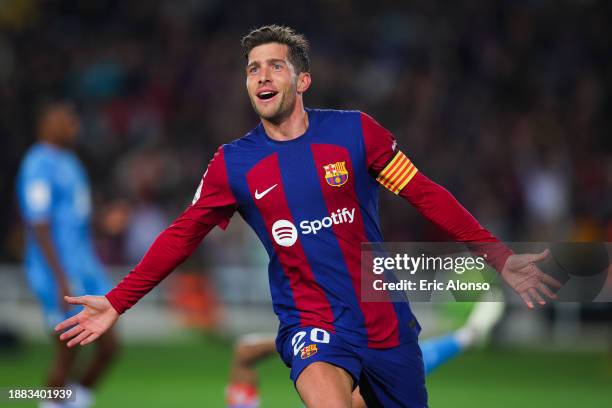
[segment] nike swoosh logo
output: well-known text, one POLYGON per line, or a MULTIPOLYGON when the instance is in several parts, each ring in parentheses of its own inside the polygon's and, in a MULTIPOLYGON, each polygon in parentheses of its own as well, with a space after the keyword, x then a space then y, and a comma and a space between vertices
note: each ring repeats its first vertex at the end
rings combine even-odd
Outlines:
POLYGON ((259 193, 256 188, 255 192, 255 199, 258 200, 262 198, 279 184, 274 184, 274 185, 270 187, 264 191, 260 193, 259 193))

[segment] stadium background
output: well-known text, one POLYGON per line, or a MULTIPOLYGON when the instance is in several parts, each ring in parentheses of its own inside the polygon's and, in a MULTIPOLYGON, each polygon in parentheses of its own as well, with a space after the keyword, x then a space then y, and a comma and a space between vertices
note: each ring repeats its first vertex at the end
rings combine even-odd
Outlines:
MULTIPOLYGON (((291 25, 311 39, 313 85, 305 97, 306 106, 365 110, 396 134, 400 146, 426 175, 446 186, 487 227, 506 241, 612 240, 612 120, 610 116, 612 87, 612 3, 592 0, 467 2, 415 1, 399 5, 392 1, 228 2, 217 0, 163 1, 113 0, 99 1, 7 0, 0 2, 0 246, 0 387, 40 385, 50 354, 38 309, 26 286, 21 268, 22 228, 14 197, 14 179, 21 155, 35 141, 34 126, 37 107, 51 98, 69 98, 76 102, 84 125, 77 149, 88 170, 93 184, 97 248, 116 281, 138 260, 159 231, 190 202, 205 165, 218 145, 240 136, 257 123, 244 90, 244 63, 238 40, 252 27, 273 22, 291 25)), ((100 389, 97 406, 221 406, 232 338, 239 333, 276 329, 269 301, 264 255, 238 216, 227 233, 214 232, 183 267, 122 319, 123 353, 100 389)), ((460 357, 428 378, 432 406, 606 406, 612 399, 611 306, 564 304, 531 313, 513 302, 487 348, 460 357)), ((445 238, 401 200, 382 192, 382 229, 388 241, 431 241, 445 238)), ((279 359, 273 358, 261 366, 263 407, 284 407, 300 405, 279 359)), ((416 305, 427 337, 460 322, 461 310, 416 305)))

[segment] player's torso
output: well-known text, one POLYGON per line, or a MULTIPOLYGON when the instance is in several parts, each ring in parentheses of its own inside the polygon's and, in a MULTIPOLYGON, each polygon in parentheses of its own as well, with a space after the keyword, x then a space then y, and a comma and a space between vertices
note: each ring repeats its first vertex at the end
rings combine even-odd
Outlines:
POLYGON ((375 333, 379 338, 388 338, 395 326, 385 324, 386 319, 394 313, 390 304, 379 310, 360 302, 360 243, 382 240, 378 219, 378 189, 376 181, 368 174, 359 112, 321 111, 309 111, 309 127, 305 134, 289 142, 277 142, 267 137, 261 125, 244 138, 224 147, 224 157, 230 186, 238 204, 240 213, 256 232, 270 255, 269 278, 275 310, 281 321, 281 329, 293 325, 312 325, 331 330, 344 331, 363 339, 375 333))
POLYGON ((75 155, 69 153, 62 160, 58 162, 56 172, 56 187, 58 194, 58 198, 56 212, 57 221, 65 225, 72 225, 77 228, 88 223, 91 213, 91 194, 86 174, 80 162, 75 155))
MULTIPOLYGON (((74 153, 59 150, 40 144, 33 147, 24 160, 20 174, 19 187, 22 201, 28 200, 28 187, 36 184, 36 180, 43 171, 46 175, 45 180, 49 185, 50 193, 50 209, 48 215, 48 220, 54 242, 61 260, 70 268, 70 263, 81 255, 92 250, 88 232, 91 209, 91 200, 89 184, 83 167, 74 153)), ((45 264, 44 259, 29 230, 28 232, 26 255, 32 264, 45 264)))
POLYGON ((335 257, 322 257, 332 248, 340 252, 342 244, 354 244, 378 238, 377 204, 378 192, 376 183, 367 173, 358 117, 354 112, 309 111, 310 124, 307 132, 296 139, 286 142, 277 142, 267 137, 261 126, 252 132, 246 139, 224 147, 224 152, 229 182, 239 206, 239 211, 256 232, 272 256, 279 252, 292 253, 303 251, 316 264, 324 261, 328 263, 335 257))

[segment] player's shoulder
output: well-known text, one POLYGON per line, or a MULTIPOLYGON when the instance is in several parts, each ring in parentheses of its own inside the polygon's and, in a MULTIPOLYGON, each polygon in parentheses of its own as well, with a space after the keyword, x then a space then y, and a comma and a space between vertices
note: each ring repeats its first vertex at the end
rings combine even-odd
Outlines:
POLYGON ((24 153, 23 160, 27 160, 29 161, 36 160, 40 160, 44 159, 49 156, 46 148, 43 144, 39 143, 35 143, 29 147, 24 153))
POLYGON ((22 168, 25 170, 33 170, 38 169, 51 168, 54 160, 54 152, 42 143, 36 143, 29 147, 24 154, 22 161, 22 168))
POLYGON ((219 150, 230 150, 249 149, 255 147, 261 143, 258 136, 259 127, 262 125, 258 125, 258 126, 252 129, 245 134, 241 137, 233 140, 220 146, 219 150))
POLYGON ((27 149, 22 158, 16 177, 16 187, 19 194, 22 194, 30 183, 39 183, 41 182, 53 184, 56 180, 54 163, 52 157, 44 145, 40 143, 36 143, 27 149))
POLYGON ((359 110, 316 109, 309 111, 312 116, 320 138, 326 143, 330 143, 344 146, 350 148, 356 148, 359 152, 363 143, 363 121, 364 113, 359 110))
POLYGON ((346 134, 352 138, 356 134, 362 134, 364 125, 367 126, 367 123, 374 120, 368 114, 360 110, 317 109, 309 109, 309 115, 314 118, 319 128, 324 129, 334 128, 334 134, 337 134, 337 130, 344 130, 346 134))
POLYGON ((308 108, 307 111, 310 117, 314 118, 320 122, 324 122, 328 120, 335 121, 351 121, 360 118, 362 112, 358 110, 350 110, 328 109, 316 109, 308 108))
POLYGON ((252 150, 259 148, 261 143, 258 139, 256 134, 258 128, 254 128, 241 137, 225 143, 218 147, 213 159, 221 155, 226 159, 229 156, 242 156, 252 150))
POLYGON ((237 162, 242 162, 256 151, 262 148, 263 144, 257 134, 258 128, 256 127, 242 136, 231 141, 218 146, 209 163, 209 166, 227 165, 228 161, 235 164, 237 162))

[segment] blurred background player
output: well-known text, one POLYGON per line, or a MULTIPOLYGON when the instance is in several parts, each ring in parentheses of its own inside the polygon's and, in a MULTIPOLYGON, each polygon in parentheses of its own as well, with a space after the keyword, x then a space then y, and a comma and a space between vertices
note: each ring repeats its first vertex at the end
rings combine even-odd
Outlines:
MULTIPOLYGON (((420 343, 422 351, 426 375, 463 352, 483 343, 488 337, 492 330, 501 319, 504 309, 504 302, 480 302, 475 304, 463 326, 448 334, 430 338, 420 343)), ((259 380, 255 365, 259 362, 276 353, 275 334, 261 334, 250 334, 240 337, 235 344, 231 363, 229 383, 225 391, 227 408, 260 408, 259 380)), ((352 408, 361 408, 366 406, 357 386, 352 395, 352 408)))
MULTIPOLYGON (((76 312, 76 308, 70 307, 63 300, 63 296, 91 293, 103 294, 110 289, 109 281, 94 250, 90 232, 91 201, 89 184, 85 170, 72 149, 80 128, 80 121, 73 106, 66 102, 55 102, 47 105, 41 110, 37 125, 39 140, 25 154, 18 175, 17 188, 20 207, 26 229, 26 243, 24 261, 28 281, 41 306, 47 328, 52 331, 53 326, 76 312)), ((93 403, 90 391, 116 354, 117 343, 114 331, 110 330, 101 340, 92 359, 77 384, 69 384, 69 373, 74 364, 77 351, 62 346, 56 336, 51 336, 55 346, 55 356, 47 376, 46 385, 52 387, 70 386, 76 390, 76 401, 68 403, 42 402, 40 407, 56 407, 69 406, 88 407, 93 403)))

